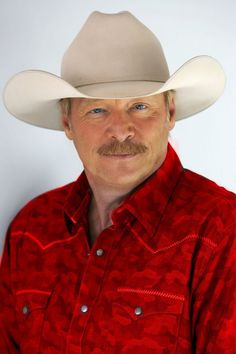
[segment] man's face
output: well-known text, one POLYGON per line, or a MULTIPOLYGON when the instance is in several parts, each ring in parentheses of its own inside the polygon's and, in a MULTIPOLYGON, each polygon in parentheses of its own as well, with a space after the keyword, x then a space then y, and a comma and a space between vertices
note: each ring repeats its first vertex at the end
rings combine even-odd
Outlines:
POLYGON ((63 116, 62 120, 65 132, 68 138, 72 140, 83 164, 87 177, 97 183, 117 188, 132 188, 138 185, 153 173, 162 163, 165 157, 167 148, 169 131, 173 128, 175 109, 173 96, 170 100, 169 109, 167 106, 163 94, 141 98, 131 99, 87 99, 75 98, 71 99, 71 112, 69 117, 63 116))

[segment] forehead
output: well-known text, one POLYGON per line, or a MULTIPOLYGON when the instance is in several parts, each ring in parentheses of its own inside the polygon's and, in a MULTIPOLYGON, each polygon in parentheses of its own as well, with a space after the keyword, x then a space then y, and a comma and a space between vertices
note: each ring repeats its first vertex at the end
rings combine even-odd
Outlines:
POLYGON ((132 98, 120 99, 102 99, 82 98, 72 98, 72 102, 76 104, 76 103, 83 107, 84 105, 84 107, 96 104, 117 104, 124 105, 131 104, 135 102, 140 102, 153 103, 163 102, 163 100, 164 94, 162 93, 150 96, 132 98))

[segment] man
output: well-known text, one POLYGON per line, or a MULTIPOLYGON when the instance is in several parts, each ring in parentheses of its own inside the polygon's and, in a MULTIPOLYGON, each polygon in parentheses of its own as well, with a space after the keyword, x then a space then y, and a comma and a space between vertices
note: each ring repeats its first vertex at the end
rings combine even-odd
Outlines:
POLYGON ((67 137, 73 141, 85 169, 77 181, 39 196, 27 204, 18 214, 9 227, 1 266, 0 305, 0 353, 7 353, 81 353, 85 354, 94 353, 179 353, 235 353, 235 345, 233 316, 235 305, 233 296, 234 280, 233 244, 235 232, 235 203, 234 195, 205 178, 183 168, 175 152, 168 142, 168 135, 177 120, 190 116, 208 107, 222 94, 225 81, 224 73, 216 60, 206 56, 197 57, 184 64, 175 74, 170 77, 162 49, 156 37, 130 13, 106 14, 93 12, 63 57, 62 78, 40 71, 28 71, 18 74, 9 81, 4 92, 4 99, 7 109, 15 116, 29 123, 48 128, 64 130, 67 137))

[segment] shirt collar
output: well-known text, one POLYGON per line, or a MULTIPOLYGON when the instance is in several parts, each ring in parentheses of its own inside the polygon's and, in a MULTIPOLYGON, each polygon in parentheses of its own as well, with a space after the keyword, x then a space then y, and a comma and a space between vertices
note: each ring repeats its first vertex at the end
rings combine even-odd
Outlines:
MULTIPOLYGON (((137 187, 133 193, 117 208, 112 213, 112 223, 122 225, 131 215, 142 225, 150 236, 152 236, 156 230, 172 194, 182 173, 183 168, 177 155, 169 143, 166 157, 160 168, 156 170, 153 174, 137 187)), ((74 224, 81 222, 87 222, 88 210, 92 192, 84 170, 77 180, 72 186, 65 204, 64 209, 65 213, 74 224)))
POLYGON ((64 211, 67 217, 71 220, 73 224, 77 224, 80 220, 83 220, 86 216, 87 214, 90 201, 92 192, 86 176, 85 172, 83 171, 77 180, 72 184, 72 188, 70 190, 64 206, 64 211))

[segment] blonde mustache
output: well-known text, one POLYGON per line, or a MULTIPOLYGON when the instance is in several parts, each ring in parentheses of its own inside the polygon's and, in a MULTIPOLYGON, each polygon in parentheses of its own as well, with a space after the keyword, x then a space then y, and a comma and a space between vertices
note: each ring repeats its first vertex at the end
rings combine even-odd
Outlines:
POLYGON ((132 142, 129 140, 122 142, 116 140, 112 142, 111 143, 102 145, 96 152, 100 155, 126 155, 126 154, 130 155, 134 155, 146 152, 147 148, 146 146, 140 143, 136 143, 132 142))

